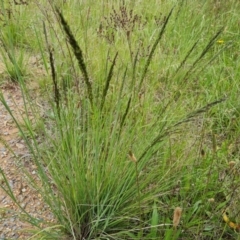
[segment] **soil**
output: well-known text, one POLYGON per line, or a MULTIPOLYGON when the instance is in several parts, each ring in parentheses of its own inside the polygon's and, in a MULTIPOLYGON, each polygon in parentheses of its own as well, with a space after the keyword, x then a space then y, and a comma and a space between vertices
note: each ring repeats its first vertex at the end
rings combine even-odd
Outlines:
MULTIPOLYGON (((40 194, 30 186, 19 168, 16 160, 21 161, 28 170, 31 175, 36 179, 38 178, 36 168, 32 161, 26 145, 22 139, 18 129, 15 125, 10 115, 0 101, 0 170, 3 171, 8 181, 9 186, 23 209, 32 216, 41 220, 48 222, 54 222, 54 216, 44 202, 40 194), (14 157, 13 151, 18 157, 19 158, 14 157)), ((19 208, 5 192, 1 187, 0 189, 0 240, 11 239, 28 239, 33 233, 34 228, 27 222, 19 208)), ((21 121, 25 113, 24 104, 19 85, 9 83, 0 86, 0 93, 2 93, 8 105, 11 109, 17 119, 21 121)), ((0 182, 1 186, 5 187, 7 186, 1 173, 0 175, 0 182)))

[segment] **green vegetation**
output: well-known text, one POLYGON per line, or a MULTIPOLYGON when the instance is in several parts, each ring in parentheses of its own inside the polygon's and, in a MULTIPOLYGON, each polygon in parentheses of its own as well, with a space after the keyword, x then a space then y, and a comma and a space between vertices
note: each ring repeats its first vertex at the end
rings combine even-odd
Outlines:
MULTIPOLYGON (((36 227, 35 239, 58 239, 68 237, 76 239, 239 239, 240 218, 239 193, 240 189, 239 174, 239 119, 240 39, 239 20, 240 4, 238 0, 220 1, 175 0, 169 1, 107 1, 103 0, 73 1, 19 1, 18 5, 6 0, 1 0, 1 28, 0 37, 1 60, 5 64, 6 72, 1 78, 0 83, 9 76, 8 80, 18 82, 26 99, 26 109, 35 116, 34 120, 26 119, 24 127, 18 123, 1 94, 0 99, 11 114, 32 156, 41 184, 33 178, 22 165, 23 173, 42 196, 51 209, 57 221, 55 226, 46 226, 25 212, 27 220, 36 227), (42 100, 49 101, 44 118, 40 115, 29 87, 33 82, 38 82, 42 100), (34 72, 28 62, 29 56, 40 56, 43 71, 33 79, 34 72), (223 221, 223 211, 228 211, 230 220, 239 225, 234 229, 223 221), (173 222, 173 213, 177 206, 182 208, 180 222, 173 222)), ((3 172, 5 183, 2 187, 16 202, 3 172)))

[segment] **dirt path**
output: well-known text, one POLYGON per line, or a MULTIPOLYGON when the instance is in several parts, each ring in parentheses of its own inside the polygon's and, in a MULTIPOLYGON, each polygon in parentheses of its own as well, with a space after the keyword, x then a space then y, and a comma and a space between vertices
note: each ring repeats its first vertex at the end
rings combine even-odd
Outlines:
MULTIPOLYGON (((34 217, 51 222, 53 221, 53 216, 43 201, 40 194, 39 194, 28 185, 20 169, 15 165, 16 161, 12 154, 4 144, 3 142, 7 143, 16 154, 20 157, 20 161, 23 161, 24 165, 29 171, 34 178, 37 178, 37 173, 36 168, 31 161, 30 155, 23 141, 20 136, 18 129, 15 126, 10 116, 0 101, 0 137, 3 141, 0 141, 0 166, 6 175, 12 190, 23 208, 34 217)), ((30 236, 29 232, 34 229, 28 223, 24 222, 17 207, 0 187, 0 240, 9 239, 26 239, 30 236), (27 230, 28 233, 24 232, 27 230)), ((21 119, 25 113, 23 101, 20 88, 16 85, 9 85, 1 86, 1 90, 9 106, 14 113, 17 119, 21 119)), ((0 174, 0 184, 4 186, 3 179, 0 174)))

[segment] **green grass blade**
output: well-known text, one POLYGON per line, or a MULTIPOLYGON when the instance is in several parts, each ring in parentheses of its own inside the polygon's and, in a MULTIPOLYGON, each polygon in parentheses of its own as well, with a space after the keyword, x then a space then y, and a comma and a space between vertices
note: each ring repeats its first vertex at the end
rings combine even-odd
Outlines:
POLYGON ((111 65, 106 81, 104 89, 102 95, 101 104, 100 108, 102 111, 105 101, 106 97, 109 87, 110 82, 112 78, 113 74, 114 67, 116 63, 116 58, 117 60, 118 53, 116 53, 116 54, 111 65))
POLYGON ((132 98, 130 97, 128 101, 127 106, 121 121, 120 126, 120 133, 121 131, 125 121, 130 108, 132 98))
POLYGON ((148 70, 150 64, 157 46, 162 38, 163 35, 166 27, 171 16, 174 8, 172 8, 167 17, 166 20, 165 20, 160 32, 159 33, 159 34, 151 49, 150 53, 148 57, 145 65, 144 68, 140 81, 138 89, 140 92, 141 87, 148 70))
POLYGON ((200 55, 194 62, 190 68, 185 75, 183 79, 183 80, 187 79, 187 78, 191 72, 192 72, 194 68, 206 54, 216 41, 216 40, 221 33, 222 33, 223 29, 222 27, 212 38, 208 43, 201 53, 200 55))

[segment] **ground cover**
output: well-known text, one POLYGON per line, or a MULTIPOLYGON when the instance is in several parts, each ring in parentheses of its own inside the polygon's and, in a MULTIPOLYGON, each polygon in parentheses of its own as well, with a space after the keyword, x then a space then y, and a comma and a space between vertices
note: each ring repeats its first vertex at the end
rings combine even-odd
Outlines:
POLYGON ((1 209, 3 240, 7 237, 41 239, 238 239, 240 226, 239 197, 239 58, 240 51, 239 36, 239 15, 240 5, 238 1, 115 1, 18 1, 1 0, 0 25, 1 83, 1 151, 10 155, 1 157, 1 209), (17 214, 20 224, 10 232, 5 219, 16 219, 10 214, 18 208, 22 212, 17 214), (23 192, 27 192, 30 208, 23 207, 23 192), (11 183, 15 174, 21 190, 16 190, 11 183), (19 234, 18 229, 24 230, 23 222, 27 222, 25 229, 26 234, 19 234), (11 104, 14 99, 20 106, 11 104), (10 167, 14 173, 9 174, 10 167), (6 201, 8 195, 12 200, 6 201), (11 130, 10 137, 6 134, 11 130))

